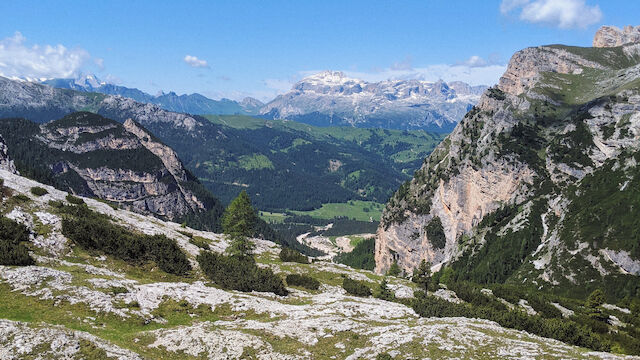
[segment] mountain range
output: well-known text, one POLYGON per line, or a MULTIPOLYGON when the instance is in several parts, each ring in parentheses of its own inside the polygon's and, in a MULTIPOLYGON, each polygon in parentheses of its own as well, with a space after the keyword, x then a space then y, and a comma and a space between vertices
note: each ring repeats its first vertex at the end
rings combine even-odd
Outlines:
POLYGON ((173 92, 151 95, 135 88, 129 88, 100 81, 95 75, 87 75, 77 79, 52 79, 41 82, 55 88, 122 96, 143 103, 155 104, 168 111, 201 115, 207 114, 220 115, 258 115, 265 119, 292 120, 318 126, 347 126, 364 128, 411 129, 419 129, 444 133, 450 132, 460 119, 478 100, 486 86, 473 86, 457 81, 446 83, 442 81, 430 82, 415 80, 391 80, 374 83, 348 77, 344 73, 335 71, 326 71, 305 78, 295 84, 290 92, 279 96, 265 105, 257 99, 248 97, 239 102, 227 99, 213 100, 198 93, 179 95, 173 92))
POLYGON ((280 95, 260 109, 260 115, 267 118, 292 120, 318 126, 348 126, 370 128, 407 129, 421 129, 443 133, 451 131, 462 117, 478 100, 486 86, 471 86, 462 82, 446 83, 442 81, 430 82, 415 80, 390 80, 372 83, 349 77, 342 72, 327 71, 304 78, 295 84, 290 92, 280 95))
POLYGON ((75 90, 85 92, 92 92, 110 95, 119 95, 143 103, 148 103, 157 105, 166 110, 175 112, 199 115, 204 114, 241 114, 252 115, 257 114, 259 110, 264 104, 258 100, 250 97, 246 97, 240 102, 224 98, 218 100, 214 100, 197 93, 178 95, 174 92, 162 93, 154 96, 135 88, 130 88, 109 83, 100 80, 94 75, 86 75, 76 79, 52 79, 43 81, 42 84, 48 85, 55 88, 75 90))
POLYGON ((242 190, 248 191, 258 209, 275 211, 316 209, 326 203, 362 200, 385 202, 395 189, 419 167, 423 159, 443 137, 421 131, 343 128, 324 129, 289 121, 275 121, 243 116, 230 116, 220 115, 205 117, 167 111, 156 105, 138 102, 121 96, 54 88, 40 84, 0 78, 0 118, 23 118, 42 123, 56 120, 75 111, 90 111, 122 123, 130 119, 140 124, 176 151, 185 164, 218 198, 227 203, 242 190))
POLYGON ((411 181, 401 186, 386 206, 378 233, 375 252, 377 272, 385 272, 395 263, 407 270, 414 269, 423 258, 432 263, 442 276, 479 283, 506 283, 583 298, 596 288, 604 289, 609 300, 637 297, 640 292, 639 186, 640 176, 640 39, 626 34, 640 31, 638 26, 630 31, 604 27, 595 35, 593 48, 555 45, 528 48, 514 54, 498 85, 485 91, 479 102, 433 152, 411 181))

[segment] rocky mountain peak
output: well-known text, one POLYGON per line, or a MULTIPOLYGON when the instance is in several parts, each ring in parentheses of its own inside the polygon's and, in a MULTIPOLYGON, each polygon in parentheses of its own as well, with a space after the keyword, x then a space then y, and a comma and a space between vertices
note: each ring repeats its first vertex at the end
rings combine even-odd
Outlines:
POLYGON ((295 84, 291 91, 278 97, 260 109, 260 114, 277 119, 290 119, 315 125, 330 126, 384 127, 395 129, 424 129, 438 131, 449 131, 469 108, 478 101, 485 86, 473 87, 460 82, 456 83, 454 88, 444 81, 431 82, 414 79, 406 80, 391 79, 378 82, 370 82, 350 77, 340 71, 325 71, 307 77, 295 84), (459 95, 456 89, 461 90, 459 95))
POLYGON ((621 29, 615 26, 602 26, 596 33, 593 40, 593 47, 603 48, 604 47, 615 47, 633 43, 640 43, 640 26, 634 26, 628 25, 621 29))

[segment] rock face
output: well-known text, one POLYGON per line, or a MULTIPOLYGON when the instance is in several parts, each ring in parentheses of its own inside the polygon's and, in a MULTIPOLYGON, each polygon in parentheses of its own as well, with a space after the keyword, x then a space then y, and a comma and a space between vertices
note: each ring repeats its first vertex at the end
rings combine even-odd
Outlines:
POLYGON ((43 172, 48 172, 54 184, 63 189, 68 189, 77 194, 85 196, 93 196, 120 204, 140 213, 149 213, 169 219, 175 219, 206 210, 205 204, 193 193, 194 178, 188 174, 175 152, 155 138, 137 123, 130 119, 121 124, 92 113, 82 112, 71 114, 59 120, 38 126, 25 120, 13 119, 3 121, 2 131, 9 139, 9 154, 16 147, 13 153, 27 172, 33 173, 33 169, 28 167, 30 154, 41 154, 39 164, 35 165, 43 172), (18 123, 31 129, 31 134, 24 130, 8 133, 18 123), (29 148, 23 148, 25 142, 30 142, 29 148))
POLYGON ((263 116, 276 119, 289 119, 321 126, 334 126, 377 127, 397 129, 423 129, 444 132, 450 131, 472 105, 476 103, 485 86, 473 86, 460 82, 444 83, 443 81, 429 82, 414 80, 392 80, 373 83, 348 77, 340 72, 326 71, 306 78, 297 83, 290 92, 279 96, 264 106, 260 111, 263 116))
POLYGON ((635 43, 640 42, 640 26, 633 27, 629 25, 624 27, 622 30, 614 26, 603 26, 597 31, 593 41, 593 47, 615 47, 625 45, 631 43, 635 43))
POLYGON ((8 149, 4 140, 0 134, 0 169, 11 172, 16 174, 18 173, 15 167, 14 161, 10 159, 8 155, 8 149))
MULTIPOLYGON (((640 181, 636 165, 640 159, 640 87, 637 80, 640 75, 640 52, 637 44, 633 43, 619 47, 600 49, 554 45, 524 49, 513 56, 498 86, 485 91, 478 103, 443 142, 437 147, 411 181, 402 186, 387 204, 377 236, 375 256, 377 273, 384 273, 394 261, 409 272, 424 258, 438 268, 446 264, 459 278, 482 282, 496 281, 529 282, 541 287, 564 285, 569 289, 590 281, 596 286, 615 278, 623 282, 636 281, 627 274, 636 272, 635 264, 640 258, 630 238, 636 238, 627 229, 630 219, 625 212, 633 212, 635 191, 629 188, 640 181), (612 212, 617 220, 602 220, 612 212)), ((626 28, 622 42, 633 41, 634 30, 626 28)), ((601 45, 607 30, 601 30, 596 38, 601 45)))

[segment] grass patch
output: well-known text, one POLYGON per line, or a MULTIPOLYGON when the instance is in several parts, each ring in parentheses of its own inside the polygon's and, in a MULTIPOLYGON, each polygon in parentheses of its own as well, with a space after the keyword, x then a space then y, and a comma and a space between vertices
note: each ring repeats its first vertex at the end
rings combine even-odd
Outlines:
POLYGON ((323 204, 321 208, 309 211, 293 211, 291 212, 297 215, 307 215, 314 218, 325 219, 332 219, 338 217, 346 217, 350 219, 354 219, 360 221, 379 221, 384 208, 384 204, 369 201, 353 200, 345 203, 331 203, 323 204))

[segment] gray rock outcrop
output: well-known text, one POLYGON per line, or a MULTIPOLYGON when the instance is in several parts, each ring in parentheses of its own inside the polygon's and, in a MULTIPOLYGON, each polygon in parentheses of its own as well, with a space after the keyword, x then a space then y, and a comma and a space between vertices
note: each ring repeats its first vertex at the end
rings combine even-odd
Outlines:
POLYGON ((593 40, 593 47, 616 47, 632 43, 636 43, 640 42, 640 26, 632 26, 628 25, 621 29, 615 26, 602 26, 596 33, 593 40))

